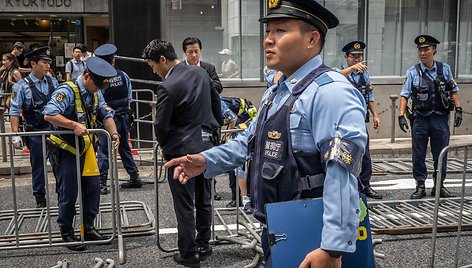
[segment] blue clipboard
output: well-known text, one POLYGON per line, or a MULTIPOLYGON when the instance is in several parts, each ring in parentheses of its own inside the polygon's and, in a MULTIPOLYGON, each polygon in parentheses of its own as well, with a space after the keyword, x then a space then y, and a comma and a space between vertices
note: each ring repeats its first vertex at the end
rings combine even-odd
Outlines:
MULTIPOLYGON (((316 199, 307 199, 290 201, 284 202, 272 203, 265 205, 267 218, 269 242, 271 246, 271 252, 272 264, 274 268, 298 267, 308 253, 315 249, 320 247, 323 224, 322 218, 323 212, 323 203, 321 198, 316 199)), ((369 220, 367 210, 367 202, 365 196, 361 195, 360 199, 361 203, 361 213, 359 213, 361 218, 356 245, 356 253, 343 253, 342 262, 342 268, 374 268, 375 264, 369 220)))

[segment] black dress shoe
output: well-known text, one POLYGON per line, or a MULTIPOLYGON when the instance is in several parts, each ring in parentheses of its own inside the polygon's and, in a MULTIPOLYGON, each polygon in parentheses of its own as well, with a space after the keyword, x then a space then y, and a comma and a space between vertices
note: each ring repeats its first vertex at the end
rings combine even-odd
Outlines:
POLYGON ((210 246, 206 247, 202 247, 198 248, 198 253, 201 261, 205 261, 212 253, 212 247, 210 246))
POLYGON ((186 267, 198 268, 201 266, 200 263, 200 258, 198 253, 196 253, 191 256, 187 258, 185 258, 181 257, 180 253, 178 253, 174 255, 173 258, 175 262, 186 267))
POLYGON ((36 208, 45 208, 47 206, 46 201, 46 200, 45 196, 35 196, 36 202, 36 208))
POLYGON ((423 185, 418 185, 416 186, 416 190, 415 192, 411 194, 410 199, 420 199, 426 196, 425 186, 423 185))
POLYGON ((129 181, 120 185, 121 188, 142 188, 142 182, 140 178, 133 180, 131 180, 129 181))
MULTIPOLYGON (((440 197, 442 198, 446 198, 455 197, 455 195, 451 193, 443 186, 441 186, 440 191, 440 197)), ((433 187, 431 192, 431 196, 434 197, 435 197, 436 190, 435 187, 433 187)))
POLYGON ((107 237, 99 233, 95 228, 95 227, 88 225, 86 225, 85 230, 84 240, 88 241, 105 240, 107 239, 107 237))
POLYGON ((370 198, 377 199, 382 199, 383 197, 383 195, 377 192, 369 185, 367 186, 365 186, 362 192, 368 197, 370 198))
MULTIPOLYGON (((63 242, 76 242, 80 241, 80 239, 74 235, 74 230, 71 228, 61 228, 61 237, 63 242)), ((67 245, 66 247, 71 250, 76 251, 82 251, 86 249, 86 248, 85 244, 80 244, 78 245, 67 245)))

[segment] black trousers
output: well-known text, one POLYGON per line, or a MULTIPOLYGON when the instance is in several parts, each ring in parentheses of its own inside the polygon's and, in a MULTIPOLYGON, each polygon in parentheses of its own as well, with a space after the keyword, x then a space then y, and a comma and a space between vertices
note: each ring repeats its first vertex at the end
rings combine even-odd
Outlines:
POLYGON ((203 173, 191 179, 184 185, 177 180, 172 179, 174 168, 168 170, 168 180, 173 198, 175 213, 176 213, 178 234, 178 246, 180 254, 183 258, 187 258, 196 252, 198 247, 204 248, 208 247, 211 234, 211 214, 212 210, 211 203, 211 180, 205 179, 203 173), (194 211, 195 207, 196 213, 194 211))
POLYGON ((372 162, 371 158, 369 145, 370 141, 369 134, 366 128, 367 136, 367 141, 365 149, 365 153, 362 159, 362 164, 361 173, 359 174, 359 178, 363 185, 366 186, 370 184, 370 182, 372 175, 372 162))

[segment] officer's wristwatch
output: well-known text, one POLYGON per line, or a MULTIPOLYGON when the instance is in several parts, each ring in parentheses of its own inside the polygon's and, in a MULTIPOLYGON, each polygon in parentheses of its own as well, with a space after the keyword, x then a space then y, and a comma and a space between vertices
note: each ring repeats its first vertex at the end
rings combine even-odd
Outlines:
POLYGON ((328 253, 329 256, 333 258, 338 258, 342 256, 342 252, 340 251, 329 250, 321 249, 328 253))
POLYGON ((121 136, 120 137, 119 133, 115 133, 117 132, 113 133, 109 136, 113 137, 114 135, 118 136, 118 140, 121 136))

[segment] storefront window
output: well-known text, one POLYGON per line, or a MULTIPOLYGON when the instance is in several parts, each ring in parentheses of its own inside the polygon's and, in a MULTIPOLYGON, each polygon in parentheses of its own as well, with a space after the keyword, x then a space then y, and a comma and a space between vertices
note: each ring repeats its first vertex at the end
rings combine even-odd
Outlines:
POLYGON ((370 74, 380 76, 405 75, 407 69, 418 62, 417 51, 414 41, 415 37, 420 34, 428 34, 433 36, 441 42, 437 48, 437 53, 435 59, 449 64, 453 70, 455 68, 455 61, 456 19, 457 1, 429 0, 377 0, 373 1, 369 1, 368 36, 368 53, 369 63, 372 62, 369 67, 370 74))
POLYGON ((340 22, 338 26, 334 29, 329 30, 326 37, 326 42, 323 51, 323 55, 324 63, 329 66, 336 67, 340 66, 345 63, 344 57, 345 53, 342 52, 342 48, 348 43, 355 40, 364 41, 364 24, 363 20, 364 16, 364 0, 333 1, 327 1, 323 1, 324 6, 333 12, 338 18, 340 22))
POLYGON ((181 46, 183 40, 190 36, 199 38, 202 42, 202 60, 215 65, 220 78, 232 80, 259 78, 261 69, 260 54, 260 38, 261 34, 258 20, 260 16, 260 2, 250 0, 211 0, 201 1, 179 0, 168 0, 163 9, 163 39, 170 41, 174 45, 181 60, 185 59, 181 46))
POLYGON ((472 0, 461 0, 460 19, 459 46, 458 69, 458 74, 463 75, 470 76, 472 73, 472 0))

